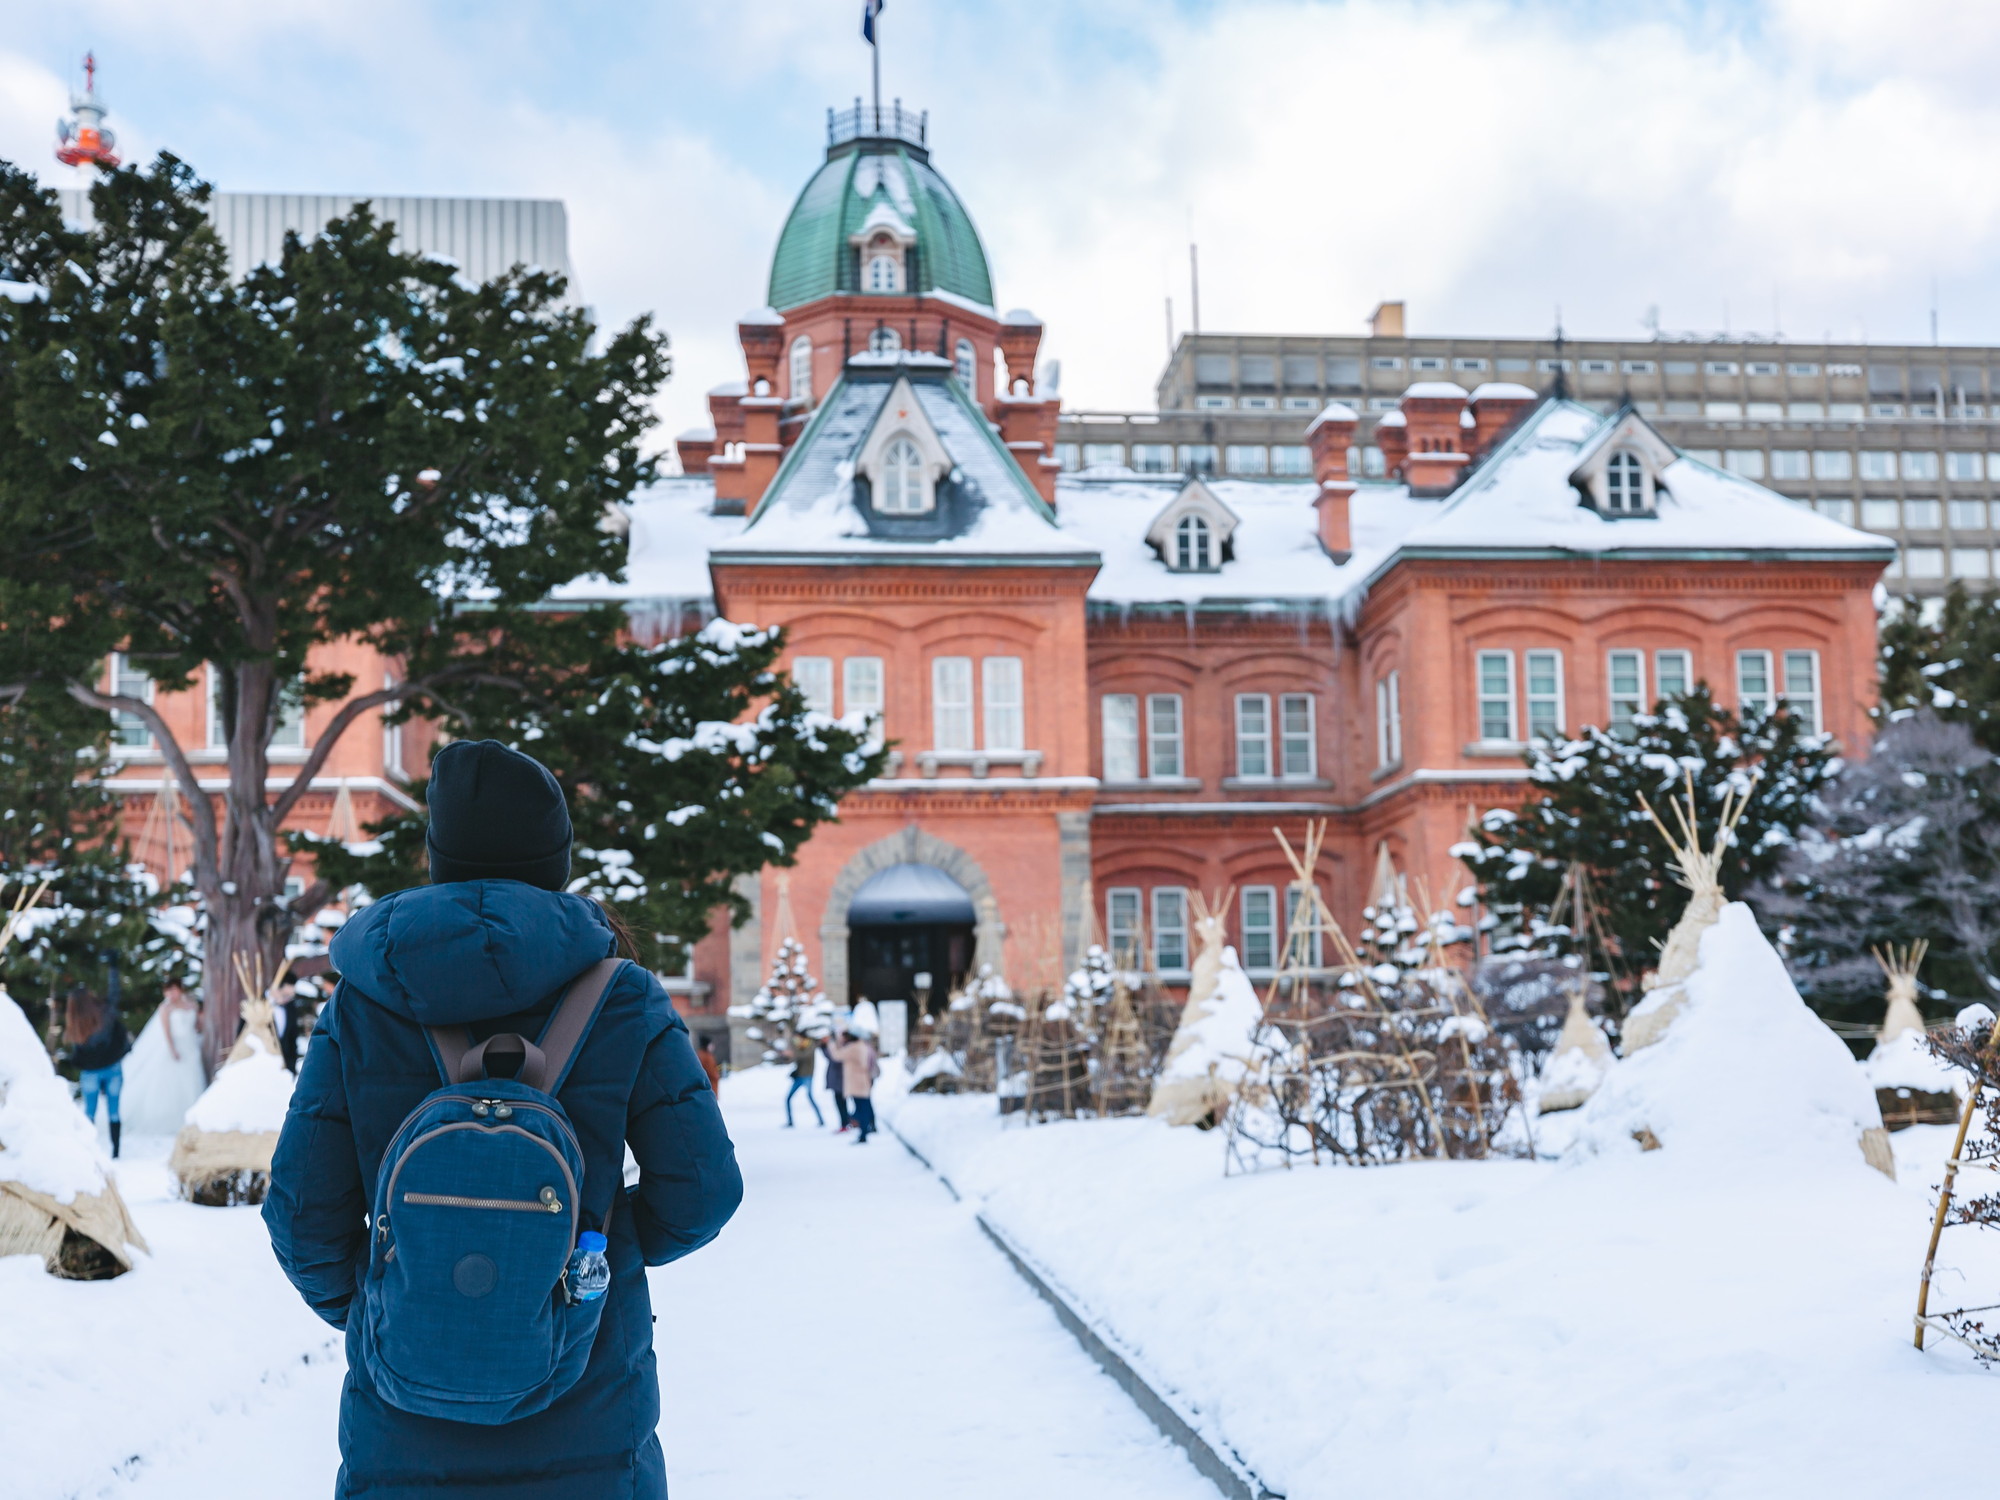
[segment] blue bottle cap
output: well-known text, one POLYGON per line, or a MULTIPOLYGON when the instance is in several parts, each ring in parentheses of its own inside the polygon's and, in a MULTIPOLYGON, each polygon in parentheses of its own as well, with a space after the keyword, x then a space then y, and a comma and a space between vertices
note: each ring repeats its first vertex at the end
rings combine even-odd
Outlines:
POLYGON ((579 1235, 578 1248, 585 1252, 602 1254, 607 1246, 607 1240, 601 1232, 585 1230, 579 1235))

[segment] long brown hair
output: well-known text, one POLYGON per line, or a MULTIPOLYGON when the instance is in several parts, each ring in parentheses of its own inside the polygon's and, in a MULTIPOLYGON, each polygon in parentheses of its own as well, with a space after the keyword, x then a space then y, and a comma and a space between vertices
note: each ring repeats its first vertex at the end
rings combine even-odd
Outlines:
POLYGON ((65 998, 65 1039, 72 1044, 80 1044, 88 1041, 102 1029, 106 1016, 106 1005, 103 999, 85 986, 78 985, 72 988, 65 998))
POLYGON ((630 926, 616 907, 601 898, 597 898, 598 904, 614 934, 619 955, 635 961, 640 959, 638 947, 630 926))

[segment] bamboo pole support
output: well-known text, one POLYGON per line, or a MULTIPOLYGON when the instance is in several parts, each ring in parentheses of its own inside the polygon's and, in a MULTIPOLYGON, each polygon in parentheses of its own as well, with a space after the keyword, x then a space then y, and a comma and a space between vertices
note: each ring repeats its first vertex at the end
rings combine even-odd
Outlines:
POLYGON ((1928 1298, 1936 1256, 1948 1215, 1954 1187, 1970 1125, 1984 1089, 1984 1074, 1995 1055, 1994 1039, 2000 1039, 2000 1022, 1996 1022, 1994 1032, 1987 1047, 1979 1054, 1980 1073, 1976 1077, 1962 1109, 1951 1155, 1948 1159, 1921 1275, 1914 1330, 1914 1346, 1920 1352, 1924 1349, 1928 1298))

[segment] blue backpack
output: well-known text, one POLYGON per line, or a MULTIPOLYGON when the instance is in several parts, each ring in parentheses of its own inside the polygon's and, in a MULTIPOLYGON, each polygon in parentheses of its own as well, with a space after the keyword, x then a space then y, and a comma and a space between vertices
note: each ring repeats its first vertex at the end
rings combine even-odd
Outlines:
POLYGON ((605 1227, 586 1222, 582 1202, 584 1159, 570 1120, 556 1097, 622 960, 607 957, 573 982, 534 1043, 509 1032, 474 1046, 465 1027, 431 1027, 428 1033, 445 1085, 426 1096, 402 1123, 384 1155, 374 1191, 369 1262, 361 1292, 358 1352, 373 1385, 387 1403, 410 1413, 490 1426, 542 1411, 578 1381, 585 1369, 606 1299, 576 1301, 570 1295, 566 1272, 583 1230, 605 1227))

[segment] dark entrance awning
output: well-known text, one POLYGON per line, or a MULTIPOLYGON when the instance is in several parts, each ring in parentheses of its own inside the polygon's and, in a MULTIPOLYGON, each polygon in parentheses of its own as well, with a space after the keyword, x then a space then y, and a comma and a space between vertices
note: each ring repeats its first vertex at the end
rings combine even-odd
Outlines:
POLYGON ((974 925, 977 916, 968 893, 951 877, 933 866, 905 862, 883 870, 868 880, 852 900, 847 917, 848 927, 944 924, 974 925))

